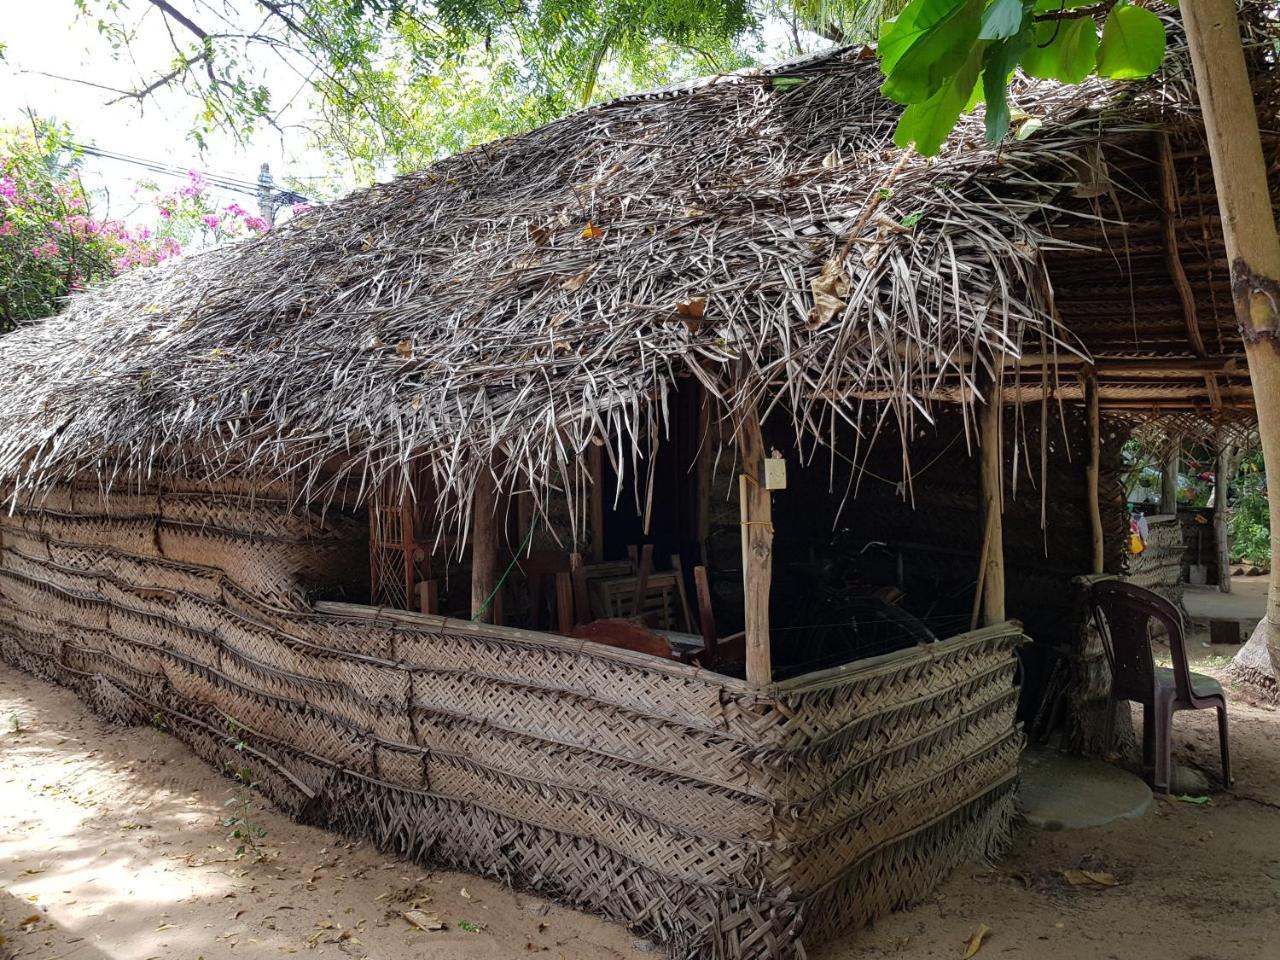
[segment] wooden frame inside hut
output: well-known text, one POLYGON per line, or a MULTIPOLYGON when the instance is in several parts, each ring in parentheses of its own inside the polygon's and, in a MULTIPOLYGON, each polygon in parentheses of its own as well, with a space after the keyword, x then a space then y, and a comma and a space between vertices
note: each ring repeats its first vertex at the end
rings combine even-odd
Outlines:
POLYGON ((853 49, 596 106, 311 212, 266 237, 119 279, 0 344, 0 473, 9 487, 0 564, 0 656, 73 688, 110 719, 163 724, 215 763, 227 756, 229 720, 248 746, 238 758, 270 798, 301 819, 372 839, 397 853, 501 877, 626 922, 679 957, 780 958, 921 895, 958 862, 997 851, 1008 837, 1020 746, 1015 651, 1027 638, 1062 646, 1074 718, 1101 710, 1097 661, 1067 588, 1078 574, 1123 573, 1124 506, 1111 481, 1128 419, 1246 423, 1249 403, 1188 69, 1179 56, 1148 86, 1014 89, 1041 129, 994 151, 981 146, 981 121, 966 121, 936 163, 897 151, 874 57, 853 49))

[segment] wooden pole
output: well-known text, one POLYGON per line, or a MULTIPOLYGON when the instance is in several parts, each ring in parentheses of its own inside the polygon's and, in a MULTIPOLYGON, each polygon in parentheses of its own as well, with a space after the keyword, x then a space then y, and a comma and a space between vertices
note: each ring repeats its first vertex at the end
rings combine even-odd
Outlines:
POLYGON ((769 607, 771 580, 773 535, 770 494, 764 485, 764 445, 757 413, 753 407, 745 413, 738 429, 738 441, 742 472, 739 479, 744 589, 744 617, 746 656, 746 677, 749 682, 762 685, 771 683, 769 607))
POLYGON ((1163 466, 1160 508, 1162 514, 1177 516, 1177 481, 1180 468, 1180 441, 1176 441, 1168 453, 1163 466))
POLYGON ((1084 381, 1089 433, 1089 460, 1086 468, 1087 506, 1091 532, 1091 542, 1092 574, 1104 573, 1104 539, 1099 498, 1101 428, 1099 398, 1095 371, 1090 367, 1085 374, 1084 381))
POLYGON ((472 585, 471 608, 472 619, 478 622, 495 623, 495 597, 490 599, 496 585, 498 558, 498 536, 496 488, 492 472, 486 467, 480 471, 473 494, 472 509, 472 585))
POLYGON ((1231 593, 1229 510, 1229 483, 1234 471, 1234 451, 1230 445, 1220 443, 1218 453, 1215 476, 1214 507, 1214 527, 1218 572, 1218 587, 1220 592, 1231 593))
MULTIPOLYGON (((1181 7, 1214 173, 1226 251, 1231 270, 1234 304, 1245 348, 1255 400, 1267 479, 1271 530, 1280 530, 1280 236, 1277 232, 1268 177, 1268 162, 1262 148, 1257 111, 1241 41, 1236 0, 1196 0, 1181 7)), ((1274 678, 1280 671, 1280 563, 1272 563, 1266 616, 1236 661, 1242 666, 1251 661, 1274 678)))
POLYGON ((591 482, 590 499, 590 510, 591 540, 590 555, 593 562, 598 563, 604 560, 604 488, 603 453, 601 445, 592 443, 589 448, 589 469, 591 482))
POLYGON ((996 382, 991 385, 986 404, 981 408, 979 423, 981 466, 981 490, 984 506, 984 528, 985 554, 981 576, 983 603, 983 624, 988 625, 1003 622, 1006 618, 1005 603, 1005 578, 1002 513, 1002 403, 998 386, 1001 373, 997 373, 996 382))

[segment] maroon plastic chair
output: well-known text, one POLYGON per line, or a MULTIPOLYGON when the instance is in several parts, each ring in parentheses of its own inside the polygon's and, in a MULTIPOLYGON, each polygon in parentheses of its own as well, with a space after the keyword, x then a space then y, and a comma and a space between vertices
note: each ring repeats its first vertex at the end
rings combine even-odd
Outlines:
POLYGON ((1188 671, 1181 614, 1173 604, 1152 591, 1124 582, 1109 580, 1092 585, 1091 602, 1112 673, 1112 701, 1125 700, 1143 705, 1143 745, 1144 765, 1152 770, 1152 785, 1157 792, 1168 793, 1171 771, 1172 714, 1183 709, 1217 709, 1223 781, 1228 789, 1231 783, 1226 702, 1220 683, 1212 678, 1188 671), (1152 619, 1167 629, 1173 669, 1154 666, 1149 631, 1152 619))

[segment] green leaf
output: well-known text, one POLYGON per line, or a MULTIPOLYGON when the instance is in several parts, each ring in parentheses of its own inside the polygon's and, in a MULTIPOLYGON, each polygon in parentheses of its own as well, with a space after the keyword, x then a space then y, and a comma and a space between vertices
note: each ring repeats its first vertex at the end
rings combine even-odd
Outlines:
POLYGON ((1097 58, 1097 68, 1100 75, 1117 79, 1125 79, 1149 76, 1158 69, 1163 59, 1166 41, 1163 23, 1154 13, 1141 7, 1121 6, 1112 10, 1104 27, 1097 58))
POLYGON ((809 81, 805 78, 799 77, 777 76, 772 78, 770 82, 773 89, 783 92, 789 91, 805 85, 809 81))
POLYGON ((1035 40, 1022 57, 1022 68, 1031 76, 1043 79, 1053 79, 1072 84, 1079 83, 1093 71, 1097 61, 1098 39, 1096 26, 1091 17, 1073 20, 1037 23, 1035 40))
POLYGON ((922 103, 943 90, 968 58, 977 39, 985 0, 913 0, 894 24, 889 36, 881 45, 882 69, 888 77, 880 92, 902 104, 922 103))
POLYGON ((1010 122, 1010 114, 1007 97, 1008 81, 1030 41, 1032 31, 1029 26, 1016 35, 989 46, 985 52, 982 79, 983 92, 986 103, 986 137, 989 143, 997 143, 1007 134, 1010 122))
POLYGON ((902 148, 914 142, 918 151, 925 156, 935 155, 954 126, 961 113, 969 104, 981 66, 984 43, 972 47, 969 57, 952 79, 933 96, 924 102, 908 106, 899 120, 895 133, 895 143, 902 148))
POLYGON ((1000 40, 1014 37, 1022 31, 1024 21, 1030 12, 1023 0, 995 0, 983 14, 978 39, 993 40, 1000 40))

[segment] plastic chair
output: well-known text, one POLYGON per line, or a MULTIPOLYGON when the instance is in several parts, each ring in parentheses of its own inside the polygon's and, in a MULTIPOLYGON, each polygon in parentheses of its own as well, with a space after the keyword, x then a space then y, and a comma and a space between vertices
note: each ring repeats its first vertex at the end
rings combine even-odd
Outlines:
MULTIPOLYGON (((1171 747, 1173 714, 1181 709, 1217 709, 1223 781, 1228 789, 1231 785, 1226 702, 1220 683, 1212 678, 1188 671, 1181 614, 1173 604, 1152 591, 1124 582, 1109 580, 1092 585, 1091 604, 1112 673, 1111 704, 1120 699, 1143 705, 1143 764, 1152 770, 1152 785, 1157 792, 1168 793, 1172 766, 1171 747), (1149 631, 1153 619, 1167 631, 1173 665, 1172 669, 1154 666, 1149 631)), ((1109 708, 1107 738, 1110 743, 1110 724, 1114 711, 1109 708)))

